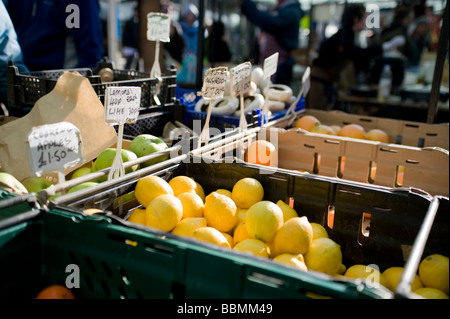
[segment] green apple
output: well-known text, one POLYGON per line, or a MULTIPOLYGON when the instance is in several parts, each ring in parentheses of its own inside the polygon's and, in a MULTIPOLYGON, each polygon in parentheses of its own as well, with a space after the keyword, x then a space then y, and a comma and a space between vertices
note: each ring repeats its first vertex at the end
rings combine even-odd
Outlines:
POLYGON ((79 190, 87 188, 93 186, 98 185, 98 183, 96 182, 91 181, 89 182, 85 182, 77 185, 71 188, 67 191, 67 194, 73 193, 79 190))
POLYGON ((34 192, 36 193, 53 185, 54 185, 52 182, 47 179, 43 177, 39 177, 35 176, 36 177, 28 177, 21 181, 22 183, 28 191, 29 192, 34 192))
MULTIPOLYGON (((167 144, 160 138, 149 134, 142 134, 135 137, 132 141, 129 148, 139 157, 141 157, 160 151, 164 150, 168 148, 167 144)), ((169 154, 166 154, 153 159, 147 161, 141 164, 143 168, 169 159, 169 154)))
POLYGON ((6 172, 0 172, 0 189, 4 189, 5 191, 19 195, 20 195, 28 193, 28 191, 24 185, 13 176, 13 175, 6 172))
POLYGON ((73 172, 70 179, 74 179, 91 173, 91 167, 80 167, 74 171, 73 172))
MULTIPOLYGON (((96 159, 91 169, 93 172, 101 170, 110 167, 113 163, 117 150, 116 148, 107 148, 100 153, 96 159)), ((124 163, 128 161, 137 159, 139 157, 135 153, 129 150, 125 149, 121 149, 121 156, 124 163)), ((125 169, 125 173, 129 173, 135 171, 139 168, 139 164, 131 166, 125 169)), ((94 181, 102 182, 107 180, 107 176, 102 177, 98 178, 94 181)))

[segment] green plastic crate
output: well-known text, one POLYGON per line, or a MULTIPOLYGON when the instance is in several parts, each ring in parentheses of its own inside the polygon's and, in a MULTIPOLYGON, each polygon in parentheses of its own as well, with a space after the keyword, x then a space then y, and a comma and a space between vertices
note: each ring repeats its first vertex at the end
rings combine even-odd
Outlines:
MULTIPOLYGON (((259 167, 240 163, 179 163, 158 172, 159 176, 167 180, 179 175, 192 176, 204 189, 206 194, 218 188, 230 189, 242 177, 253 177, 259 180, 265 189, 265 199, 273 201, 292 199, 299 216, 307 216, 309 220, 325 226, 330 237, 340 245, 343 253, 343 263, 348 267, 354 264, 377 265, 381 271, 391 266, 404 266, 432 201, 431 196, 415 193, 411 190, 396 190, 353 182, 282 170, 261 172, 259 167), (332 229, 327 223, 330 213, 334 211, 334 223, 332 229)), ((245 255, 199 242, 128 222, 117 216, 112 206, 103 205, 103 209, 111 210, 111 223, 98 223, 97 227, 112 227, 124 243, 126 238, 137 243, 136 247, 127 245, 127 251, 133 251, 146 246, 149 238, 160 240, 159 245, 166 251, 178 261, 177 278, 172 281, 172 294, 168 297, 197 298, 307 298, 318 295, 339 298, 390 298, 394 296, 385 289, 370 287, 362 282, 350 282, 311 271, 303 272, 288 268, 265 259, 245 255)), ((70 212, 75 215, 82 215, 82 208, 92 207, 92 203, 112 203, 112 194, 125 193, 121 189, 133 190, 138 178, 103 189, 93 186, 89 195, 72 202, 65 201, 63 196, 54 200, 54 209, 70 212)), ((422 256, 434 253, 448 254, 449 246, 448 232, 449 222, 448 211, 449 205, 448 198, 439 198, 439 207, 422 256)), ((144 262, 135 255, 130 258, 112 247, 104 249, 122 255, 130 265, 144 262)), ((160 277, 167 276, 161 269, 160 277)))

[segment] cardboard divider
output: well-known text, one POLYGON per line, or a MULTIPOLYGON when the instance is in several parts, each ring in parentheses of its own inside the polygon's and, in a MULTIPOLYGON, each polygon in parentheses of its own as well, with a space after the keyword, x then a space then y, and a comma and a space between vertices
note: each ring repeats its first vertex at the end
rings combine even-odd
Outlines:
MULTIPOLYGON (((449 196, 449 152, 440 148, 423 148, 401 145, 389 144, 343 137, 318 134, 312 134, 300 129, 284 129, 273 127, 261 127, 242 139, 246 148, 253 141, 257 139, 264 139, 273 143, 278 151, 278 168, 311 173, 327 177, 337 178, 392 188, 416 188, 433 195, 449 196)), ((227 157, 234 156, 234 150, 238 143, 237 139, 224 140, 222 144, 210 150, 202 149, 197 150, 195 154, 200 154, 204 158, 219 160, 227 157)))
MULTIPOLYGON (((436 124, 432 124, 417 122, 375 117, 371 116, 364 116, 353 114, 349 114, 342 111, 332 110, 334 111, 310 110, 307 109, 298 116, 298 118, 305 115, 311 115, 316 117, 322 124, 343 126, 349 124, 358 124, 362 126, 366 132, 371 129, 380 129, 384 131, 389 135, 390 143, 418 147, 440 147, 449 150, 449 123, 436 124)), ((288 128, 289 119, 279 119, 275 125, 277 127, 284 128, 288 128)), ((295 127, 295 121, 292 125, 295 127)))

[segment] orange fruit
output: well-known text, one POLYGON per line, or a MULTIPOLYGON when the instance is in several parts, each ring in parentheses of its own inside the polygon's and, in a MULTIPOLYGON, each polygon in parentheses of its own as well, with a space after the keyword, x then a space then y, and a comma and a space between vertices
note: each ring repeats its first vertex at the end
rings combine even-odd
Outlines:
POLYGON ((321 124, 319 120, 315 117, 311 115, 305 115, 301 117, 296 121, 295 127, 303 129, 307 131, 311 131, 316 125, 320 125, 321 124))
POLYGON ((334 131, 337 136, 340 130, 341 130, 341 126, 337 125, 330 125, 329 127, 334 131))
POLYGON ((248 148, 245 158, 245 161, 252 164, 256 164, 268 166, 277 167, 278 165, 278 153, 276 148, 271 142, 264 140, 257 140, 252 142, 248 148))
POLYGON ((377 141, 384 143, 389 143, 390 139, 389 140, 389 135, 384 131, 380 129, 372 129, 367 132, 366 137, 368 140, 377 141))
POLYGON ((40 291, 36 297, 36 299, 75 299, 74 295, 69 289, 62 285, 51 285, 47 287, 40 291))
POLYGON ((330 135, 337 135, 336 133, 330 126, 322 124, 318 124, 317 126, 316 124, 310 132, 312 133, 316 133, 330 135))
POLYGON ((339 132, 339 136, 354 138, 361 139, 366 139, 366 134, 364 129, 361 125, 357 124, 348 124, 344 126, 343 126, 339 132))

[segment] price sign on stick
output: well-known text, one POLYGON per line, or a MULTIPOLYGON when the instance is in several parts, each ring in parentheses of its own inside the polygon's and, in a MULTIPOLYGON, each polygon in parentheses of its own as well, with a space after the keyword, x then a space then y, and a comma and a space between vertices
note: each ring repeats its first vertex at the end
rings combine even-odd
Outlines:
POLYGON ((105 121, 109 126, 118 125, 118 137, 115 157, 108 175, 108 180, 120 177, 125 174, 121 153, 123 134, 123 128, 125 123, 135 123, 139 113, 141 94, 141 87, 107 87, 105 95, 105 121))
POLYGON ((251 80, 252 66, 250 62, 245 62, 229 70, 231 78, 230 80, 231 92, 231 97, 240 96, 240 107, 241 113, 239 129, 240 132, 246 130, 247 126, 244 110, 244 94, 249 91, 251 84, 251 80))
POLYGON ((162 84, 161 70, 159 62, 160 48, 160 42, 170 42, 170 16, 166 14, 152 12, 147 15, 147 39, 150 41, 156 41, 155 49, 154 62, 150 72, 150 77, 158 79, 158 84, 154 91, 154 99, 157 105, 162 105, 157 95, 160 88, 162 84))
POLYGON ((105 120, 109 126, 120 124, 121 125, 128 123, 134 123, 139 115, 141 96, 141 87, 107 87, 105 93, 105 106, 104 110, 105 120))
MULTIPOLYGON (((263 79, 269 78, 274 74, 277 72, 279 54, 278 52, 268 57, 264 60, 263 71, 263 79)), ((263 122, 264 124, 268 122, 268 118, 267 120, 269 110, 268 99, 269 98, 265 97, 265 101, 262 112, 263 122)))
POLYGON ((292 117, 289 122, 289 125, 292 125, 293 121, 294 121, 296 116, 295 109, 302 96, 306 96, 308 93, 310 89, 310 67, 307 67, 302 77, 302 87, 299 93, 299 94, 295 100, 290 106, 287 112, 286 111, 286 116, 288 116, 292 113, 292 117))
POLYGON ((65 168, 75 166, 84 160, 83 148, 79 129, 71 123, 66 122, 57 123, 33 127, 27 137, 26 143, 29 163, 32 173, 37 176, 41 176, 45 172, 58 171, 58 182, 61 183, 65 181, 64 173, 63 172, 65 168))
POLYGON ((149 41, 153 41, 170 42, 170 25, 171 21, 169 15, 162 13, 150 12, 147 16, 147 38, 149 41))
POLYGON ((207 114, 206 121, 198 140, 198 147, 200 147, 203 142, 207 144, 209 140, 209 125, 212 109, 212 104, 213 100, 222 98, 224 94, 225 90, 225 86, 228 75, 227 70, 228 72, 228 67, 217 67, 208 69, 204 77, 204 82, 202 87, 202 91, 198 94, 203 96, 204 99, 210 99, 207 114))

